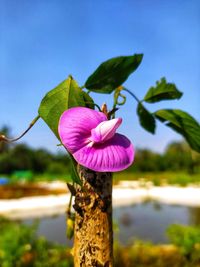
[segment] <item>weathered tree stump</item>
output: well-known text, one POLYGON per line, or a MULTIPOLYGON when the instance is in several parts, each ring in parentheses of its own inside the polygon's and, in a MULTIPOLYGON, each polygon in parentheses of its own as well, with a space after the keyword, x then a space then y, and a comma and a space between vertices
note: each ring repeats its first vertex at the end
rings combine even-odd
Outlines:
POLYGON ((76 193, 74 206, 75 212, 74 248, 74 266, 77 267, 113 267, 113 242, 112 219, 112 173, 106 173, 96 172, 82 166, 78 166, 78 172, 82 182, 82 187, 78 186, 76 193))

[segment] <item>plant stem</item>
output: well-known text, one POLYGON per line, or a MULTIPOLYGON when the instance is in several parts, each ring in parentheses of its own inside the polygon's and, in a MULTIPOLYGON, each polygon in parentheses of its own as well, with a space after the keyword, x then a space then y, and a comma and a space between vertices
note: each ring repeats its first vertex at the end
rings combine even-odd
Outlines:
POLYGON ((70 191, 70 198, 67 210, 67 214, 69 218, 71 216, 71 212, 72 198, 72 194, 70 191))
POLYGON ((18 137, 11 139, 3 135, 0 135, 0 141, 9 142, 9 143, 12 142, 18 141, 20 139, 30 130, 40 117, 39 114, 38 116, 33 119, 33 120, 30 124, 28 128, 18 137))
POLYGON ((123 90, 127 92, 139 103, 141 102, 133 92, 128 89, 124 87, 123 86, 123 90))

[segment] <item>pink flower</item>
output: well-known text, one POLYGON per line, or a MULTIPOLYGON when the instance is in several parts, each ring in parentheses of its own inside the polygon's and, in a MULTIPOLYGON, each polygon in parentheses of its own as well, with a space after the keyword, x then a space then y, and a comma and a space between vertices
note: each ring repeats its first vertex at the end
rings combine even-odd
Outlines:
POLYGON ((122 118, 119 118, 108 120, 105 114, 85 107, 75 107, 67 110, 62 114, 59 123, 58 130, 62 143, 73 156, 78 163, 92 170, 100 172, 111 172, 120 171, 130 166, 134 159, 134 149, 129 139, 123 135, 116 133, 116 130, 122 122, 122 118))

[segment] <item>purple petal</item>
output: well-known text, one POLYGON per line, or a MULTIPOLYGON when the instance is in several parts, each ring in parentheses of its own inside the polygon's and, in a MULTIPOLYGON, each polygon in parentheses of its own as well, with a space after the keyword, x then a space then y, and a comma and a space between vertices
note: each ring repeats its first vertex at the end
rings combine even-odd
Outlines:
POLYGON ((62 114, 59 122, 58 131, 62 142, 69 152, 73 154, 84 146, 90 141, 88 139, 91 135, 91 131, 92 129, 97 127, 97 125, 103 121, 107 120, 107 118, 105 114, 88 108, 82 107, 75 107, 67 110, 62 114))
POLYGON ((120 171, 129 167, 132 163, 134 159, 134 150, 133 146, 128 138, 123 135, 119 134, 115 134, 113 138, 110 139, 104 143, 93 144, 92 147, 90 144, 83 147, 79 150, 73 154, 74 157, 78 163, 86 167, 95 171, 102 172, 111 172, 120 171))

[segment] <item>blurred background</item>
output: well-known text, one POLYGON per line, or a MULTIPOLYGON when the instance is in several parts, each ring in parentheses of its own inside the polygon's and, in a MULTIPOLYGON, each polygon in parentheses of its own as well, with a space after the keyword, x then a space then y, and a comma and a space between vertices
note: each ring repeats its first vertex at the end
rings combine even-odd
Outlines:
MULTIPOLYGON (((100 63, 112 57, 137 53, 144 53, 144 58, 139 68, 125 83, 126 87, 134 92, 140 100, 146 92, 158 80, 164 76, 168 82, 173 82, 184 95, 180 101, 169 101, 145 106, 152 112, 160 108, 178 108, 187 111, 199 121, 200 117, 199 111, 200 53, 199 49, 200 37, 200 4, 199 0, 139 1, 75 1, 67 0, 51 1, 0 0, 0 132, 12 138, 24 131, 36 115, 41 100, 46 93, 71 74, 81 87, 100 63)), ((128 98, 126 104, 116 114, 124 119, 119 131, 129 137, 136 148, 136 156, 134 164, 126 171, 114 174, 113 205, 114 232, 115 242, 114 248, 116 266, 200 266, 200 155, 191 150, 180 136, 163 125, 157 123, 156 135, 152 135, 144 131, 139 125, 134 99, 128 98)), ((43 121, 39 120, 27 135, 15 144, 0 143, 0 267, 25 266, 73 266, 71 253, 72 241, 66 237, 65 210, 70 196, 65 183, 70 181, 70 160, 63 149, 57 145, 58 141, 43 121)), ((112 108, 112 95, 99 95, 92 93, 95 102, 100 105, 105 102, 112 108)))

